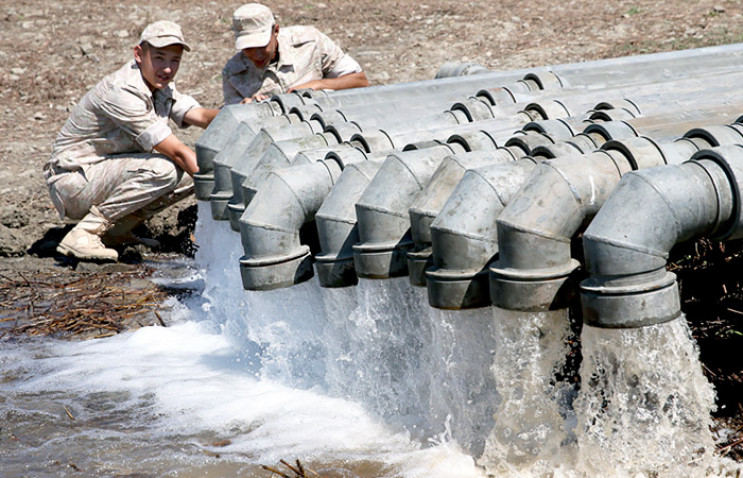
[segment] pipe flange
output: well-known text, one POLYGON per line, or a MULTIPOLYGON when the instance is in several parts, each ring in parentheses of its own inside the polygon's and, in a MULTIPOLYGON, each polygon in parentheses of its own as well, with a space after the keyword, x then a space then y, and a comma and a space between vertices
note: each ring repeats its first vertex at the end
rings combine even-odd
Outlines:
POLYGON ((537 311, 552 310, 566 307, 574 296, 574 283, 569 280, 572 273, 581 266, 575 258, 566 263, 552 268, 530 269, 498 268, 496 263, 490 267, 490 295, 494 305, 507 310, 537 311))
POLYGON ((530 103, 522 110, 531 117, 535 116, 534 113, 544 120, 553 119, 557 119, 571 116, 570 112, 564 104, 557 100, 553 100, 546 102, 536 102, 530 103))
POLYGON ((663 269, 661 278, 649 282, 613 284, 611 280, 592 277, 582 282, 580 286, 581 292, 581 302, 584 323, 592 326, 606 328, 633 328, 654 325, 664 323, 679 317, 681 313, 680 297, 675 275, 663 269))
POLYGON ((743 145, 733 144, 699 151, 694 154, 690 160, 694 161, 711 160, 720 166, 723 170, 729 181, 733 195, 733 209, 729 227, 713 237, 717 240, 726 240, 737 239, 743 237, 743 198, 741 194, 743 190, 743 145))
POLYGON ((554 119, 548 119, 529 122, 521 129, 525 132, 532 131, 550 136, 551 138, 560 139, 566 139, 571 138, 575 135, 575 131, 573 129, 565 120, 558 118, 554 119))
POLYGON ((597 111, 602 110, 623 109, 631 113, 634 117, 641 115, 642 113, 640 109, 636 103, 631 100, 627 99, 622 99, 618 100, 608 101, 603 101, 597 104, 593 109, 597 111))
POLYGON ((425 249, 420 251, 411 251, 407 253, 408 274, 411 285, 421 287, 426 287, 426 270, 433 266, 433 256, 431 246, 425 249))
POLYGON ((741 143, 743 140, 743 136, 739 130, 730 125, 711 125, 701 128, 695 128, 688 131, 683 137, 691 139, 700 138, 707 142, 710 147, 716 147, 726 145, 741 143))
POLYGON ((199 200, 208 201, 214 188, 215 181, 213 173, 194 173, 193 177, 195 197, 199 200))
POLYGON ((358 284, 358 277, 355 271, 353 256, 349 255, 342 256, 338 254, 324 254, 315 256, 315 270, 321 286, 327 288, 336 288, 352 286, 358 284))
POLYGON ((279 256, 272 256, 256 258, 241 257, 239 261, 242 281, 244 290, 271 290, 291 286, 305 281, 311 278, 313 274, 312 263, 312 258, 309 247, 301 246, 296 253, 279 256))
POLYGON ((481 120, 492 119, 494 115, 491 105, 489 105, 485 102, 477 98, 469 98, 464 102, 459 102, 454 104, 450 109, 453 112, 460 111, 466 116, 469 122, 479 121, 481 120))
POLYGON ((408 271, 407 266, 407 253, 414 248, 413 240, 396 242, 362 243, 353 245, 353 256, 356 273, 359 277, 375 279, 382 279, 407 275, 408 271))
POLYGON ((627 160, 630 164, 633 170, 643 169, 661 165, 668 164, 662 149, 652 138, 641 136, 615 140, 610 140, 603 144, 600 149, 604 151, 609 151, 614 150, 620 152, 627 160))
POLYGON ((430 269, 425 272, 428 293, 429 305, 437 309, 456 310, 485 307, 490 305, 489 285, 487 269, 482 270, 475 273, 468 271, 457 272, 443 269, 430 269))
POLYGON ((479 90, 475 96, 478 98, 484 98, 493 106, 498 106, 502 104, 511 104, 516 103, 515 97, 509 89, 505 87, 479 90))
POLYGON ((640 136, 633 126, 623 121, 609 121, 609 122, 589 124, 582 132, 587 135, 597 134, 604 138, 605 142, 613 139, 619 139, 640 136))
POLYGON ((557 74, 551 71, 542 71, 538 72, 532 72, 528 73, 523 77, 523 81, 534 82, 540 90, 555 89, 563 88, 563 82, 557 74))

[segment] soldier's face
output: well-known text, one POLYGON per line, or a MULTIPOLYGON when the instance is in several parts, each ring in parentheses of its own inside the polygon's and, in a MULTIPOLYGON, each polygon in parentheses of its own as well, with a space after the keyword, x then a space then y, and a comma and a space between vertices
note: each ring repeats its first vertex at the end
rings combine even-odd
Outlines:
POLYGON ((254 65, 257 69, 264 69, 275 59, 278 47, 278 42, 277 38, 279 27, 275 25, 269 42, 266 46, 262 47, 247 48, 242 50, 242 52, 254 65))
POLYGON ((156 48, 150 45, 137 45, 134 50, 136 60, 140 68, 141 73, 150 90, 161 89, 166 87, 174 79, 179 67, 183 50, 182 45, 172 45, 161 48, 156 48))

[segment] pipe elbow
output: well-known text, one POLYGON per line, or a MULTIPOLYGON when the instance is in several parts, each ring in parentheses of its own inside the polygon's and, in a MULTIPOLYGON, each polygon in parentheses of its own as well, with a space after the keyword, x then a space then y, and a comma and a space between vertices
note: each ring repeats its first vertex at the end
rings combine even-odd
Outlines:
POLYGON ((628 163, 620 160, 621 156, 600 151, 586 155, 573 155, 542 162, 500 215, 497 222, 497 230, 500 246, 499 258, 491 269, 491 294, 494 305, 511 310, 545 310, 565 307, 572 297, 569 277, 581 264, 571 256, 571 242, 574 235, 598 210, 624 174, 631 169, 628 163))
POLYGON ((584 234, 583 241, 586 267, 591 276, 581 283, 581 301, 585 323, 601 327, 637 327, 665 322, 678 317, 681 311, 678 289, 674 275, 665 269, 671 248, 677 243, 696 237, 721 235, 728 237, 738 232, 740 197, 736 191, 743 165, 743 148, 734 146, 711 151, 702 151, 694 156, 694 160, 682 164, 657 167, 633 172, 626 175, 584 234), (735 156, 736 161, 725 160, 724 155, 735 156))
POLYGON ((417 196, 429 181, 435 170, 446 155, 451 154, 452 150, 444 144, 433 147, 417 150, 411 150, 389 155, 356 204, 356 211, 360 241, 353 246, 354 262, 357 274, 361 277, 378 279, 401 276, 408 274, 406 253, 414 247, 410 231, 409 208, 417 196))
POLYGON ((359 241, 355 204, 383 163, 383 160, 371 160, 351 164, 346 167, 331 191, 316 214, 316 223, 321 253, 316 256, 315 268, 321 286, 330 288, 350 286, 358 283, 353 261, 353 245, 359 241))
POLYGON ((510 197, 535 167, 534 159, 527 158, 516 161, 492 165, 467 171, 431 224, 433 266, 425 272, 430 306, 444 309, 457 309, 482 307, 490 304, 487 270, 487 266, 498 252, 496 220, 510 197))
POLYGON ((259 191, 240 219, 240 234, 245 255, 239 260, 244 289, 249 290, 264 290, 290 286, 308 279, 312 276, 310 248, 300 243, 300 228, 306 223, 311 221, 340 173, 340 167, 332 160, 277 171, 271 174, 266 188, 259 191))

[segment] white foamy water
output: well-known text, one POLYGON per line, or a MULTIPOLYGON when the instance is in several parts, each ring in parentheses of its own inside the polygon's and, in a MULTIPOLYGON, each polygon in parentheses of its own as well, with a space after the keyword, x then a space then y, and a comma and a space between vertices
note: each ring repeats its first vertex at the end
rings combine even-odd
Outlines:
MULTIPOLYGON (((329 477, 570 477, 737 476, 710 455, 714 445, 708 429, 713 394, 701 371, 696 349, 683 321, 630 331, 583 330, 582 388, 577 397, 574 388, 555 379, 566 360, 569 325, 564 311, 527 315, 488 308, 470 311, 441 311, 428 307, 425 289, 412 288, 405 278, 381 281, 362 280, 356 288, 322 289, 316 279, 287 289, 259 292, 242 290, 238 262, 243 248, 228 223, 204 220, 196 227, 200 249, 190 276, 178 279, 165 270, 161 280, 169 286, 195 287, 198 292, 182 302, 169 300, 168 327, 151 327, 105 339, 78 343, 45 340, 24 344, 4 343, 0 355, 0 476, 268 476, 259 466, 298 459, 329 477)), ((210 218, 208 204, 200 203, 200 218, 210 218)))

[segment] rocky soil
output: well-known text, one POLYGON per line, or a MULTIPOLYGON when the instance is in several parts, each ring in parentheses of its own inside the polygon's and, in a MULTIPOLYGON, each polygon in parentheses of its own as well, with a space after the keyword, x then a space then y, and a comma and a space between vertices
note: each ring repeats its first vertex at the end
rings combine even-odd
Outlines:
MULTIPOLYGON (((149 2, 114 2, 109 0, 4 1, 0 14, 0 253, 0 319, 16 328, 0 327, 0 340, 16 339, 19 329, 27 334, 40 304, 47 304, 55 315, 52 297, 71 283, 85 295, 108 281, 116 287, 141 291, 147 271, 141 260, 150 253, 137 249, 126 251, 122 265, 79 264, 57 258, 53 249, 68 226, 59 220, 49 200, 41 170, 50 153, 52 141, 75 103, 102 77, 132 57, 131 50, 144 26, 152 20, 169 19, 179 22, 195 50, 187 54, 178 76, 178 88, 195 96, 204 106, 217 107, 221 104, 221 67, 234 52, 229 20, 238 3, 191 0, 153 0, 149 2)), ((373 85, 430 79, 445 62, 475 62, 491 69, 515 69, 737 42, 743 40, 743 2, 739 0, 669 0, 665 2, 545 0, 540 2, 423 0, 417 2, 397 0, 336 0, 314 1, 274 0, 271 4, 281 25, 312 24, 328 34, 361 63, 373 85)), ((738 281, 739 247, 731 244, 725 251, 714 245, 696 247, 677 257, 693 259, 681 266, 685 298, 710 378, 723 393, 720 419, 738 427, 741 421, 741 367, 739 355, 742 326, 735 323, 741 295, 738 281)), ((192 253, 195 246, 190 239, 196 210, 192 200, 150 221, 147 227, 164 245, 160 253, 192 253)), ((140 317, 123 317, 113 331, 157 321, 144 306, 140 317)), ((73 328, 69 330, 45 329, 40 332, 61 334, 74 338, 96 336, 101 332, 73 328)), ((195 143, 200 131, 193 128, 177 134, 189 144, 195 143)))

